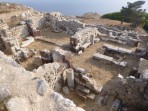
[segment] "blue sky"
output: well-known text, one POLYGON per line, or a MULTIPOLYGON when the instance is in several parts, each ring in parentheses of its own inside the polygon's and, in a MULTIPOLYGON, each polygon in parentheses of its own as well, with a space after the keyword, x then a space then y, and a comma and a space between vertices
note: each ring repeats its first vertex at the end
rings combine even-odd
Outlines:
MULTIPOLYGON (((70 15, 77 15, 82 14, 88 12, 96 12, 100 14, 108 13, 111 12, 120 11, 120 10, 122 6, 126 6, 127 2, 133 2, 137 0, 41 0, 43 1, 39 0, 0 0, 0 2, 10 2, 19 3, 32 7, 37 10, 42 11, 49 11, 47 12, 55 11, 59 11, 65 14, 70 15)), ((143 8, 147 9, 147 13, 148 11, 148 0, 145 0, 146 2, 143 8)))

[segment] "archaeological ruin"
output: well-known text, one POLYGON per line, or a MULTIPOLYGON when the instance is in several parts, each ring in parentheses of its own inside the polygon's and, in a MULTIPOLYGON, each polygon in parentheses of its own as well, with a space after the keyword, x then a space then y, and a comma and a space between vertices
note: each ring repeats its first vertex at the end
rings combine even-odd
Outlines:
MULTIPOLYGON (((13 13, 8 14, 6 19, 5 14, 0 14, 0 111, 86 111, 148 111, 148 41, 148 34, 144 34, 134 30, 118 26, 111 26, 96 24, 88 24, 81 21, 76 17, 66 16, 58 12, 45 13, 36 11, 31 8, 24 8, 24 11, 20 13, 13 13)), ((5 5, 7 7, 13 4, 5 5)), ((84 19, 86 18, 82 17, 80 18, 84 19)), ((24 6, 20 6, 19 8, 24 6)))

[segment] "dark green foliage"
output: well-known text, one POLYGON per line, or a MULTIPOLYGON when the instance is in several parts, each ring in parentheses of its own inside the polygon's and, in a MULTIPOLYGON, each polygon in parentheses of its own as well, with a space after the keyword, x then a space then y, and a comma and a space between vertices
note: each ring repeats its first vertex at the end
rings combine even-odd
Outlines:
POLYGON ((103 15, 101 18, 105 18, 115 20, 119 20, 119 22, 122 18, 122 16, 120 12, 113 12, 115 13, 111 13, 103 15))
POLYGON ((129 19, 129 20, 132 24, 132 26, 136 27, 140 25, 142 25, 143 26, 146 22, 145 15, 144 15, 146 10, 145 9, 141 9, 141 8, 145 3, 145 1, 137 1, 133 3, 128 2, 126 7, 122 7, 121 12, 122 18, 122 22, 121 22, 122 24, 125 20, 129 19))
MULTIPOLYGON (((102 16, 100 17, 103 18, 114 20, 122 21, 122 16, 121 12, 116 12, 112 13, 109 13, 102 16)), ((125 19, 125 22, 130 22, 129 19, 125 19)))
POLYGON ((144 1, 139 1, 132 3, 128 2, 126 7, 122 7, 121 11, 120 12, 116 12, 103 15, 101 18, 105 18, 114 20, 118 20, 122 22, 120 23, 127 22, 132 23, 132 27, 133 26, 135 27, 140 25, 142 27, 147 30, 148 30, 148 12, 147 14, 145 9, 141 9, 142 5, 146 2, 144 1))

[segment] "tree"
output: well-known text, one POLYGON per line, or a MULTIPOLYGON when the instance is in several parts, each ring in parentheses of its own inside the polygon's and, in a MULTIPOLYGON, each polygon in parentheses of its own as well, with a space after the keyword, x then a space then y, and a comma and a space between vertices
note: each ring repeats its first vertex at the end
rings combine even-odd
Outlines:
POLYGON ((127 21, 132 23, 132 26, 137 27, 137 26, 142 25, 144 24, 146 19, 145 20, 145 15, 144 15, 146 11, 145 9, 141 9, 142 7, 145 3, 145 1, 137 1, 133 3, 128 2, 126 7, 122 7, 121 11, 122 19, 121 24, 125 21, 127 21))

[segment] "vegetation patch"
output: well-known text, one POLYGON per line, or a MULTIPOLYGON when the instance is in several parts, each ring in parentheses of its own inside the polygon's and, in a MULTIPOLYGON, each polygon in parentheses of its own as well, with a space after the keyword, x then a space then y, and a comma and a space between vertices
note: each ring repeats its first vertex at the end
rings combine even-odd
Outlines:
POLYGON ((121 11, 119 12, 109 13, 102 16, 101 18, 105 18, 108 19, 121 21, 121 25, 124 22, 132 23, 132 26, 135 27, 140 26, 144 28, 146 30, 148 30, 148 12, 147 14, 145 9, 141 9, 141 8, 145 3, 145 1, 137 1, 133 3, 128 2, 126 7, 122 7, 121 11))

